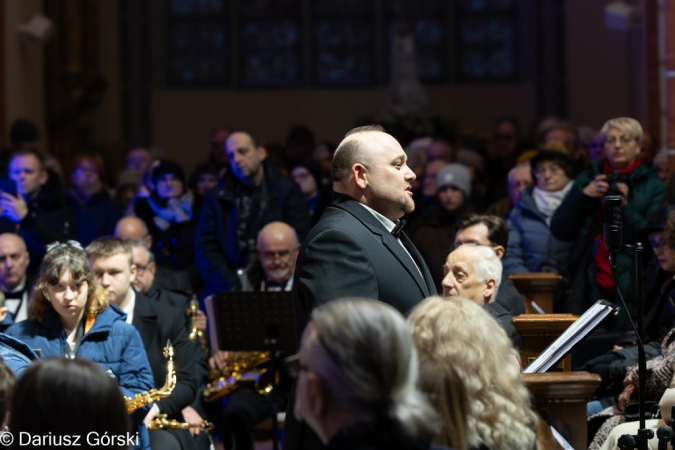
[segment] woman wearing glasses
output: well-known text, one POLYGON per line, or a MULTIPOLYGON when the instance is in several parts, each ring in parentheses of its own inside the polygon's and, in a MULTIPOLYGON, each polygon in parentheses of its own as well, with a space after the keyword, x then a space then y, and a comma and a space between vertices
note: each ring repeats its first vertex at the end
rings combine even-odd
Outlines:
POLYGON ((573 170, 571 161, 564 146, 558 143, 553 143, 539 151, 531 160, 532 177, 536 184, 527 188, 521 193, 518 203, 510 214, 507 224, 509 235, 507 248, 504 258, 504 274, 508 276, 512 274, 544 271, 541 267, 548 266, 558 271, 567 259, 571 243, 562 243, 553 237, 549 228, 552 216, 572 187, 573 170))

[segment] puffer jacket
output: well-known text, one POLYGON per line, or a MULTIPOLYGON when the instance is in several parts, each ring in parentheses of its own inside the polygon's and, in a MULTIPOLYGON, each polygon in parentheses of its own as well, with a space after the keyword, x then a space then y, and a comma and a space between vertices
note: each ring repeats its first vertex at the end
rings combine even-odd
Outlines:
MULTIPOLYGON (((116 307, 112 305, 97 315, 92 327, 83 337, 76 356, 91 360, 101 365, 109 374, 114 375, 124 395, 131 397, 138 393, 152 389, 154 385, 153 376, 141 338, 137 330, 125 322, 126 314, 116 307)), ((40 349, 42 358, 62 356, 66 354, 67 337, 55 310, 47 312, 42 322, 28 320, 13 324, 5 333, 25 343, 32 349, 40 349)))
POLYGON ((521 273, 540 272, 543 264, 549 265, 559 270, 563 268, 566 263, 572 246, 572 242, 563 242, 554 237, 546 223, 545 218, 538 209, 532 193, 534 187, 530 187, 522 192, 517 205, 511 212, 507 223, 508 231, 508 245, 503 260, 505 276, 521 273))

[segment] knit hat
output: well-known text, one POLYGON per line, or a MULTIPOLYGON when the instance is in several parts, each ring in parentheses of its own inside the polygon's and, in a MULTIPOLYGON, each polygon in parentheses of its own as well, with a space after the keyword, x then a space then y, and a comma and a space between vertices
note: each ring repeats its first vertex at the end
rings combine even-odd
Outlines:
POLYGON ((436 187, 437 191, 446 186, 453 186, 463 192, 466 199, 468 199, 471 193, 471 175, 468 169, 461 164, 449 164, 440 169, 436 176, 436 187))
POLYGON ((561 142, 551 142, 544 145, 530 161, 532 172, 532 179, 535 180, 536 178, 534 174, 537 164, 543 161, 552 161, 559 165, 566 173, 567 177, 574 180, 575 175, 572 162, 567 152, 567 148, 561 142))
POLYGON ((166 174, 174 174, 185 186, 185 177, 183 168, 175 162, 167 160, 161 160, 157 166, 152 169, 152 181, 156 186, 158 178, 166 174))

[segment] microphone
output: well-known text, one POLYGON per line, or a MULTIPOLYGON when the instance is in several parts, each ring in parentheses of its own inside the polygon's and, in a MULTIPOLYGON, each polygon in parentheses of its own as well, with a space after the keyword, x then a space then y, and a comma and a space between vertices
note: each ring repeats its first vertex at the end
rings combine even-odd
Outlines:
POLYGON ((609 253, 621 250, 623 243, 623 227, 621 217, 622 200, 621 196, 616 195, 604 196, 604 242, 609 253))

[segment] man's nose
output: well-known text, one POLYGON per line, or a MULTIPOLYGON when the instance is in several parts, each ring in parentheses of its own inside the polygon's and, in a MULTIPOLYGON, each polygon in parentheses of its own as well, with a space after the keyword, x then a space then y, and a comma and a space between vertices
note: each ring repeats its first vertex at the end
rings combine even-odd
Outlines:
POLYGON ((109 275, 104 273, 97 278, 99 278, 99 282, 103 287, 107 287, 109 284, 109 275))
POLYGON ((404 166, 406 167, 405 179, 410 181, 414 181, 416 178, 416 174, 408 166, 404 166))

